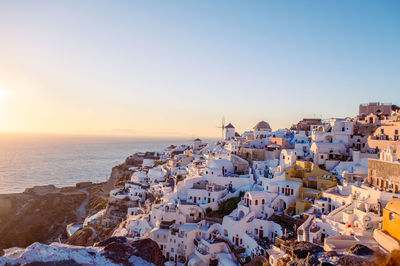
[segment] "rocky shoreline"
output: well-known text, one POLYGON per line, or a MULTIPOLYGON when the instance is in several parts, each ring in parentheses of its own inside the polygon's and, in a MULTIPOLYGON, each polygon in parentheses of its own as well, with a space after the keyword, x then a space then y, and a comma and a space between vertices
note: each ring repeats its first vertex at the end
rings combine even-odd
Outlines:
POLYGON ((113 189, 122 186, 130 177, 132 173, 128 165, 124 164, 113 167, 110 177, 106 182, 100 183, 82 182, 73 187, 58 188, 52 185, 35 187, 26 189, 23 193, 5 194, 0 195, 0 265, 104 265, 164 265, 164 258, 156 242, 146 239, 133 241, 126 238, 111 237, 112 233, 126 215, 126 205, 109 203, 109 192, 113 189), (105 213, 100 221, 86 225, 75 232, 72 236, 68 236, 66 229, 69 224, 82 224, 84 219, 105 208, 105 213))
MULTIPOLYGON (((85 246, 93 244, 91 240, 87 243, 81 239, 76 239, 69 240, 66 231, 67 225, 75 223, 82 223, 85 217, 92 215, 102 209, 106 208, 108 203, 108 197, 110 190, 116 187, 124 180, 130 177, 131 172, 124 163, 113 168, 110 177, 106 182, 100 183, 85 182, 76 184, 74 187, 68 187, 58 188, 52 185, 42 186, 37 186, 26 189, 23 193, 5 194, 0 194, 0 250, 15 247, 26 247, 35 242, 47 243, 57 242, 66 243, 70 242, 79 244, 85 246)), ((106 228, 101 228, 102 234, 96 233, 97 237, 92 241, 103 241, 108 237, 106 228)), ((107 231, 112 231, 111 228, 107 231)))

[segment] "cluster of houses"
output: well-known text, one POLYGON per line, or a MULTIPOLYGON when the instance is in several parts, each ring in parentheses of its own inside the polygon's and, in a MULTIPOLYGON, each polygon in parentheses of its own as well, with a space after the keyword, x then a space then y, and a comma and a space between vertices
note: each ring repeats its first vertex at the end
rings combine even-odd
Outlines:
POLYGON ((400 247, 400 110, 396 105, 379 103, 360 104, 359 113, 356 117, 340 119, 304 119, 290 128, 273 131, 268 123, 264 121, 257 123, 252 130, 239 134, 231 123, 224 127, 225 133, 224 139, 214 144, 195 139, 191 145, 171 146, 161 152, 136 154, 127 159, 133 173, 130 180, 126 182, 124 187, 111 191, 110 197, 122 199, 136 203, 128 211, 126 219, 114 234, 135 238, 150 238, 157 242, 167 262, 191 266, 212 265, 241 265, 259 256, 266 258, 272 266, 287 253, 274 244, 280 241, 307 241, 321 246, 326 251, 340 252, 358 243, 383 252, 389 252, 400 247), (223 213, 222 206, 235 204, 229 213, 223 213))

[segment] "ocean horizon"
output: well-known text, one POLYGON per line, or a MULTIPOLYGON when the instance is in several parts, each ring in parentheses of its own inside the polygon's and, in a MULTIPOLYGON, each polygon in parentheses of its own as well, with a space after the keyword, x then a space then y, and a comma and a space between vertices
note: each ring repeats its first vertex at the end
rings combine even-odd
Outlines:
POLYGON ((145 151, 160 151, 170 145, 191 144, 191 138, 174 139, 170 138, 145 138, 122 136, 83 136, 32 134, 0 134, 0 194, 23 192, 27 188, 39 185, 47 185, 52 184, 58 187, 73 186, 77 183, 86 181, 101 182, 108 180, 113 167, 124 162, 126 157, 136 152, 145 151))

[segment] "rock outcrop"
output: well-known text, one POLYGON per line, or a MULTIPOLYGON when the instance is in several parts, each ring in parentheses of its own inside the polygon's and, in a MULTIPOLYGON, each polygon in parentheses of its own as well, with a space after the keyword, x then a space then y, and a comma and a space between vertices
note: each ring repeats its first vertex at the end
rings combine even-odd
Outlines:
POLYGON ((315 254, 319 252, 323 252, 325 250, 319 246, 309 242, 301 241, 299 242, 297 242, 293 243, 293 244, 290 251, 291 252, 291 256, 298 259, 302 259, 307 258, 307 256, 315 254))
POLYGON ((314 255, 309 255, 305 258, 301 259, 297 259, 292 261, 287 264, 289 266, 307 266, 316 265, 320 265, 320 262, 316 256, 316 255, 312 254, 314 255))
POLYGON ((87 196, 84 192, 66 193, 61 192, 49 193, 41 191, 41 193, 27 193, 0 195, 0 201, 8 201, 10 206, 9 211, 0 212, 0 248, 7 248, 16 246, 21 247, 25 247, 35 242, 53 242, 63 237, 65 231, 66 225, 77 221, 79 215, 78 210, 85 200, 87 196))
POLYGON ((136 241, 127 241, 122 238, 114 238, 104 242, 102 244, 108 243, 104 248, 104 256, 108 259, 116 263, 120 264, 129 265, 129 257, 134 256, 139 257, 145 260, 158 266, 164 265, 164 259, 161 251, 157 243, 150 239, 144 239, 136 241))
MULTIPOLYGON (((24 193, 8 194, 0 195, 0 248, 19 247, 25 247, 35 242, 48 243, 66 239, 67 237, 65 230, 67 225, 73 223, 81 223, 86 216, 92 215, 108 206, 108 199, 110 190, 129 179, 132 173, 127 165, 123 164, 113 168, 110 178, 107 182, 96 184, 89 182, 78 183, 75 187, 68 187, 58 188, 53 185, 41 186, 26 189, 24 193)), ((83 244, 87 246, 107 238, 114 228, 112 223, 112 228, 105 226, 94 226, 90 229, 83 230, 69 242, 73 244, 79 245, 83 244)), ((125 210, 126 206, 122 206, 121 213, 125 210)), ((116 218, 115 223, 121 220, 116 218)))
POLYGON ((91 246, 96 242, 99 240, 95 229, 94 229, 90 226, 86 226, 74 233, 66 242, 66 244, 72 245, 83 246, 91 246))
POLYGON ((346 250, 348 252, 355 255, 371 255, 375 252, 374 251, 366 246, 360 244, 356 244, 346 250))
POLYGON ((373 265, 371 261, 365 258, 360 257, 351 255, 345 255, 338 260, 337 263, 340 266, 366 266, 373 265))

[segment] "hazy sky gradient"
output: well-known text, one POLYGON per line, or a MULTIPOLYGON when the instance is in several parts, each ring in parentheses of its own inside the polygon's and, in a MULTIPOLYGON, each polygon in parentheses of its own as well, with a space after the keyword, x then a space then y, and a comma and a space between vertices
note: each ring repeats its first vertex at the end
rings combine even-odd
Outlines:
POLYGON ((223 115, 234 124, 239 132, 250 128, 260 120, 267 120, 274 129, 287 127, 304 117, 340 117, 356 115, 359 102, 378 101, 400 103, 400 1, 355 1, 0 1, 0 131, 12 132, 85 133, 185 136, 219 136, 218 126, 223 115))

